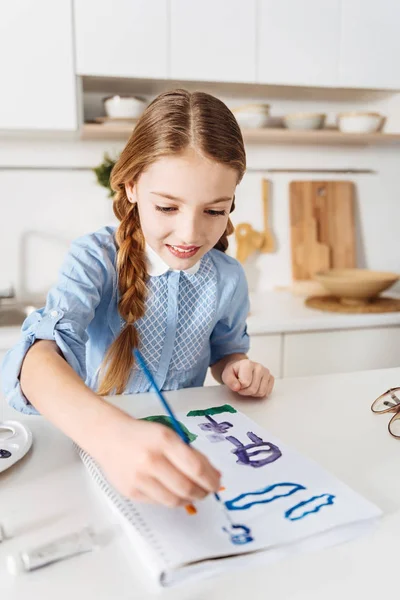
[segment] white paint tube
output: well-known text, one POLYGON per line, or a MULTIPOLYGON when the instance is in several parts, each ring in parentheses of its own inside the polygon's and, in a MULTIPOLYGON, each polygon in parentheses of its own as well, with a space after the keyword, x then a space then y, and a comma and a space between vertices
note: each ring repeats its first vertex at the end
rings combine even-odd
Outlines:
POLYGON ((55 562, 83 553, 91 551, 99 546, 95 540, 95 534, 88 526, 81 530, 54 540, 46 544, 7 557, 7 567, 9 572, 15 575, 22 572, 28 572, 55 562))

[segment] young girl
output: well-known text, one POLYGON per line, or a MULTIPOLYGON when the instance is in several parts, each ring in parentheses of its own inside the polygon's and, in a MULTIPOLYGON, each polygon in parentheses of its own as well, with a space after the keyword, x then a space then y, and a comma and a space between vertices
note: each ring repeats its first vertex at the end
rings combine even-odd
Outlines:
POLYGON ((18 410, 29 413, 40 412, 94 457, 102 467, 108 478, 123 494, 133 499, 173 506, 183 505, 219 488, 220 474, 202 454, 184 444, 173 431, 159 424, 134 419, 105 401, 101 395, 147 392, 150 384, 134 363, 133 348, 139 347, 160 388, 166 390, 202 385, 209 365, 216 380, 242 395, 263 398, 271 392, 274 379, 267 368, 247 359, 249 344, 245 322, 249 306, 245 275, 239 263, 224 253, 228 245, 227 236, 234 230, 228 215, 234 208, 235 190, 245 171, 245 153, 241 132, 233 115, 223 102, 205 93, 176 90, 159 95, 145 110, 112 172, 111 183, 114 192, 114 213, 120 222, 118 227, 107 227, 78 239, 72 245, 60 272, 58 282, 49 292, 45 308, 32 313, 23 324, 21 341, 5 356, 2 372, 3 387, 9 403, 18 410))

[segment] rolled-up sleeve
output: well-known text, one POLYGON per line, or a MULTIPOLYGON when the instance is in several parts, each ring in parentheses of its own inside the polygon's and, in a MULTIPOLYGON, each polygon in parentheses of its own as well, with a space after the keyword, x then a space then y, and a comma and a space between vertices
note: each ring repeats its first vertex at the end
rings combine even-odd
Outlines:
POLYGON ((100 301, 105 278, 105 272, 100 250, 89 246, 86 235, 73 243, 60 270, 57 283, 48 293, 45 307, 33 312, 23 323, 19 342, 6 354, 1 367, 1 376, 3 391, 9 404, 17 410, 24 413, 37 414, 36 410, 29 402, 22 392, 19 379, 22 364, 27 352, 36 340, 54 340, 68 363, 85 382, 86 376, 86 354, 85 345, 88 338, 87 328, 94 316, 96 308, 100 301))
POLYGON ((212 365, 225 356, 236 353, 247 353, 249 349, 249 337, 247 333, 246 321, 249 311, 249 301, 247 280, 241 265, 239 268, 239 276, 233 293, 230 299, 226 299, 224 303, 224 313, 215 326, 210 338, 211 350, 210 365, 212 365))

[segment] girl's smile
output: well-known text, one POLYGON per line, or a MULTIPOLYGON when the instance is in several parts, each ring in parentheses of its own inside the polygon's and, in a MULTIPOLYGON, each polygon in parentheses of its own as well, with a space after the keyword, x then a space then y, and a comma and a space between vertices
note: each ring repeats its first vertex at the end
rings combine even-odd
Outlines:
POLYGON ((166 244, 166 246, 173 256, 183 260, 194 257, 200 248, 196 246, 178 246, 166 244))

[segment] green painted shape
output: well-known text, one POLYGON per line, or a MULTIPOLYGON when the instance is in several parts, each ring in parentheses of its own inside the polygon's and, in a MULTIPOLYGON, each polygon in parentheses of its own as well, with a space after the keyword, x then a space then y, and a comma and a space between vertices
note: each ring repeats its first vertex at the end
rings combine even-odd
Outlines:
POLYGON ((187 413, 187 416, 199 416, 214 415, 223 413, 225 412, 234 413, 238 412, 233 407, 227 404, 224 404, 226 405, 216 407, 212 407, 207 409, 199 410, 194 410, 187 413))
MULTIPOLYGON (((144 420, 152 422, 156 422, 168 427, 175 431, 170 417, 165 415, 158 415, 154 416, 150 416, 139 420, 144 420)), ((189 431, 183 423, 179 422, 180 425, 185 435, 187 440, 191 443, 196 440, 198 436, 189 431)))

